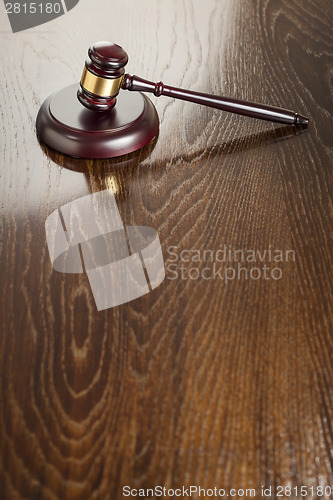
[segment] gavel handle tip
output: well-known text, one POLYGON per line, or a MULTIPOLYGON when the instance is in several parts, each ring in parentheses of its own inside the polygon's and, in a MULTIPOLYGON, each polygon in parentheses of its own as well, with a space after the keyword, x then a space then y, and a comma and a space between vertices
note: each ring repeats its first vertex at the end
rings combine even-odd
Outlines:
POLYGON ((295 116, 294 125, 301 125, 305 126, 309 124, 309 120, 308 118, 301 115, 297 113, 295 113, 295 116))

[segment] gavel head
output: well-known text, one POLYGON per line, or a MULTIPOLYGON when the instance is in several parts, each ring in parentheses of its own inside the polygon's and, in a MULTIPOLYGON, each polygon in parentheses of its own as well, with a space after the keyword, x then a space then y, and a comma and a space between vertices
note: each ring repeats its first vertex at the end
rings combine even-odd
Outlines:
POLYGON ((109 110, 115 105, 117 96, 119 92, 125 72, 124 67, 128 60, 128 54, 118 45, 103 41, 95 43, 89 48, 88 55, 80 82, 80 87, 77 93, 77 96, 82 105, 91 110, 102 112, 109 110))

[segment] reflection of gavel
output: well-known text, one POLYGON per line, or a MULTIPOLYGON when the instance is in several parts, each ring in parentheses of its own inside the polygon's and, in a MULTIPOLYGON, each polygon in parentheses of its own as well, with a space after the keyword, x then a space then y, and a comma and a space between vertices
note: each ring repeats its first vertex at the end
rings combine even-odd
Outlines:
POLYGON ((140 149, 157 136, 159 128, 159 120, 154 104, 141 92, 149 92, 158 97, 163 95, 255 118, 292 125, 308 125, 308 119, 292 111, 254 103, 190 91, 168 86, 160 82, 156 83, 126 74, 124 68, 128 60, 127 54, 120 46, 107 42, 99 42, 92 45, 89 49, 79 88, 77 84, 71 85, 48 97, 40 108, 36 122, 37 133, 40 139, 55 150, 78 158, 106 158, 124 155, 140 149), (135 91, 130 93, 120 92, 120 89, 135 91))
POLYGON ((196 103, 222 110, 269 121, 293 125, 308 125, 308 119, 292 111, 260 104, 189 91, 165 85, 161 82, 155 83, 138 77, 125 74, 124 67, 128 60, 127 54, 120 46, 106 42, 99 42, 92 45, 89 50, 78 93, 79 100, 85 107, 97 111, 105 111, 112 108, 115 104, 120 88, 132 91, 150 92, 158 97, 162 95, 196 103))

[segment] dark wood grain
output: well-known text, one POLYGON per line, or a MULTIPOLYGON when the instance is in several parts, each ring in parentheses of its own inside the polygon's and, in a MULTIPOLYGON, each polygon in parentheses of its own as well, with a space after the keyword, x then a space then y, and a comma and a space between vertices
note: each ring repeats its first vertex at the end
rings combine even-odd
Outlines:
POLYGON ((3 9, 1 13, 1 170, 0 191, 2 211, 0 246, 1 261, 0 406, 1 499, 121 499, 124 484, 136 488, 200 485, 204 488, 256 488, 259 497, 261 486, 333 485, 333 416, 332 213, 332 80, 333 40, 330 1, 309 1, 161 2, 114 1, 96 12, 95 3, 81 2, 67 15, 33 30, 12 35, 3 9), (139 154, 117 160, 81 161, 68 158, 40 146, 35 135, 35 119, 41 103, 51 93, 79 79, 88 45, 106 38, 126 48, 130 58, 127 70, 153 80, 157 78, 179 87, 270 104, 300 111, 310 118, 309 131, 296 136, 293 130, 162 97, 155 101, 161 122, 159 139, 139 154), (171 245, 181 250, 258 249, 294 250, 296 260, 281 263, 281 280, 171 280, 168 274, 161 286, 139 299, 105 311, 97 312, 86 275, 62 274, 52 270, 46 244, 44 223, 50 213, 64 204, 104 188, 114 191, 124 224, 150 225, 158 231, 167 267, 171 245))

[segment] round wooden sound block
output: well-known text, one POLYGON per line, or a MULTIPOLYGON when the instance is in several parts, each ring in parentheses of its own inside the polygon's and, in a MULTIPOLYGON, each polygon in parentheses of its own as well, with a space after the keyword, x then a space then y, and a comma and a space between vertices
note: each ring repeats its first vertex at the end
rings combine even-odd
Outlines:
POLYGON ((41 106, 36 121, 36 127, 39 138, 49 146, 58 151, 71 156, 81 158, 109 158, 119 156, 133 152, 148 144, 158 133, 159 127, 159 119, 155 107, 149 99, 141 93, 121 92, 117 97, 117 101, 114 107, 110 110, 103 112, 92 111, 82 106, 77 97, 78 84, 73 84, 48 97, 41 106))

